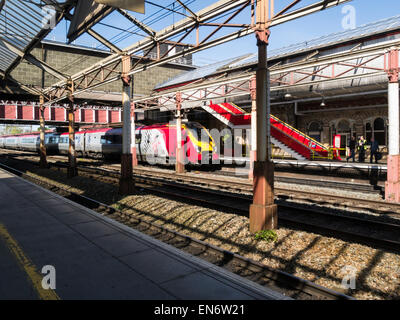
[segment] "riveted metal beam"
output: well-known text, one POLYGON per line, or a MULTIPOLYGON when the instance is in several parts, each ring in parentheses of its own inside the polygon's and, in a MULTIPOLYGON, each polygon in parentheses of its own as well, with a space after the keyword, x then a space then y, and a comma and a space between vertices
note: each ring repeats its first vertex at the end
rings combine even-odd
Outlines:
POLYGON ((120 54, 122 53, 121 49, 116 46, 99 34, 92 29, 89 29, 88 28, 87 33, 97 40, 110 49, 116 53, 120 54))
POLYGON ((154 30, 133 16, 127 11, 123 9, 118 8, 117 11, 131 22, 134 24, 149 35, 150 37, 154 37, 156 33, 154 30))

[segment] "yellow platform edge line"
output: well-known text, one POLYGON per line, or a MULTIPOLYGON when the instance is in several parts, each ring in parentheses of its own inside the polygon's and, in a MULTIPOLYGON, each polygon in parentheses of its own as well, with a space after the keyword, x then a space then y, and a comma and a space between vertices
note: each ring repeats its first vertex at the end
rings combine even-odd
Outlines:
POLYGON ((37 269, 33 263, 18 244, 18 242, 13 238, 4 225, 0 223, 0 237, 3 238, 7 246, 16 259, 21 268, 26 274, 33 287, 37 293, 40 299, 45 300, 61 300, 54 290, 50 289, 44 289, 42 286, 42 282, 43 276, 38 273, 37 269))

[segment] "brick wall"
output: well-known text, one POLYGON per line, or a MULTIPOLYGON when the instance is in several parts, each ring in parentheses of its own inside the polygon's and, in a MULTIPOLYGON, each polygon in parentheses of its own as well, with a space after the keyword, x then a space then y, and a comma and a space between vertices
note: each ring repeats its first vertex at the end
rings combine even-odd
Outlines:
MULTIPOLYGON (((32 55, 44 61, 61 72, 67 75, 72 75, 87 68, 108 56, 107 52, 96 50, 87 50, 79 47, 49 44, 48 43, 32 50, 32 55)), ((135 87, 134 94, 149 95, 156 85, 180 74, 193 68, 188 66, 172 64, 168 64, 163 66, 157 67, 138 73, 134 75, 135 87)), ((13 78, 24 84, 47 87, 59 81, 60 80, 24 60, 10 73, 13 78)), ((121 92, 122 86, 120 82, 116 81, 96 88, 95 91, 121 92)), ((4 83, 0 84, 0 93, 6 93, 4 83)), ((21 91, 11 86, 13 93, 20 93, 21 91)))

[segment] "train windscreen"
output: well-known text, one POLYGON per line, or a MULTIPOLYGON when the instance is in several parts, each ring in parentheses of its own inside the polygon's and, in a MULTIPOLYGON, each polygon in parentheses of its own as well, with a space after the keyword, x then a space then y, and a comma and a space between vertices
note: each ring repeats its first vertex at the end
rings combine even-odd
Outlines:
POLYGON ((122 144, 122 136, 120 135, 105 135, 101 136, 101 144, 122 144))
POLYGON ((198 123, 194 123, 187 123, 186 125, 189 131, 190 130, 194 136, 198 141, 203 140, 203 142, 210 142, 211 137, 210 136, 207 129, 198 123))

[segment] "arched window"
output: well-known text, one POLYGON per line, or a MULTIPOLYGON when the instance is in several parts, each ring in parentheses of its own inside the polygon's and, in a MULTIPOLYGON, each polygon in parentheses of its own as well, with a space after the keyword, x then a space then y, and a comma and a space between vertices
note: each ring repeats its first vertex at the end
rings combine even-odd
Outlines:
POLYGON ((374 129, 373 127, 374 137, 376 141, 377 141, 379 145, 386 145, 386 130, 385 123, 384 119, 380 118, 376 118, 374 122, 374 129))
POLYGON ((373 132, 372 127, 370 123, 366 123, 366 131, 365 129, 366 135, 366 140, 369 141, 370 141, 373 135, 373 132))
POLYGON ((315 121, 309 124, 308 131, 308 135, 312 138, 319 142, 321 141, 321 133, 322 129, 320 123, 315 121))
POLYGON ((340 135, 341 136, 340 143, 340 148, 342 149, 339 153, 343 156, 345 156, 346 152, 345 149, 349 142, 351 135, 351 129, 350 122, 346 120, 340 120, 337 125, 336 131, 336 135, 340 135))
POLYGON ((350 123, 349 122, 345 120, 341 120, 338 124, 337 131, 339 133, 350 133, 351 131, 350 127, 350 123))
POLYGON ((387 143, 387 127, 383 118, 376 118, 376 119, 368 123, 367 122, 365 128, 366 134, 366 138, 368 142, 371 141, 372 136, 376 141, 377 141, 379 145, 386 145, 387 143))

